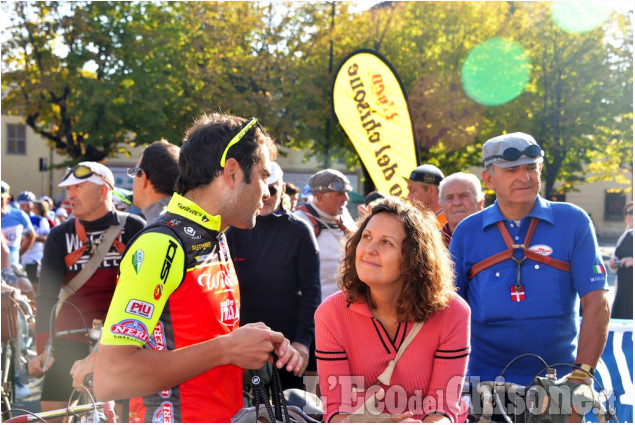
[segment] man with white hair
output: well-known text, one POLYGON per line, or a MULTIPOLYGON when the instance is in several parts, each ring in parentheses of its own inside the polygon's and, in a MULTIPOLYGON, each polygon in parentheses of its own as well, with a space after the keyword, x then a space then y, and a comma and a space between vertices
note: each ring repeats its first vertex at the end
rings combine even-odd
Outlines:
POLYGON ((54 310, 56 315, 54 332, 90 327, 94 319, 104 319, 115 288, 118 268, 125 245, 146 223, 139 217, 114 210, 112 198, 114 179, 112 172, 105 165, 94 162, 82 162, 69 171, 58 186, 66 188, 74 219, 66 221, 52 229, 45 243, 37 295, 36 330, 37 355, 29 362, 29 373, 38 376, 45 372, 41 401, 42 410, 60 409, 66 406, 72 390, 72 379, 69 373, 75 361, 85 358, 89 352, 87 340, 83 334, 53 338, 54 355, 47 347, 50 325, 54 310))
POLYGON ((439 185, 439 200, 448 222, 443 226, 441 230, 444 241, 447 247, 449 247, 452 235, 455 229, 460 222, 467 217, 483 209, 484 200, 484 196, 479 179, 475 175, 462 172, 458 172, 444 178, 439 185))

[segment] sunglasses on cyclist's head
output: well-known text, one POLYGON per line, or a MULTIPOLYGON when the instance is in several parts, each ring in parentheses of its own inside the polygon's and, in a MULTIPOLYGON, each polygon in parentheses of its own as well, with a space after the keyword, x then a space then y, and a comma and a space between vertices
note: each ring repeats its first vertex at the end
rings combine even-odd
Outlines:
POLYGON ((258 126, 264 134, 264 130, 258 122, 258 119, 254 117, 244 123, 241 129, 230 141, 224 150, 220 160, 220 166, 225 167, 227 153, 232 146, 240 142, 249 131, 256 125, 258 126))
POLYGON ((493 155, 485 158, 484 163, 494 159, 503 159, 507 161, 514 161, 519 159, 523 155, 524 155, 530 158, 536 158, 541 157, 544 153, 539 145, 529 145, 523 150, 513 147, 508 148, 504 150, 502 155, 493 155))
POLYGON ((113 183, 105 176, 93 170, 89 167, 85 165, 79 164, 72 168, 67 168, 67 173, 62 180, 62 182, 66 181, 71 175, 78 179, 83 180, 87 179, 94 175, 100 178, 112 189, 114 188, 113 183))

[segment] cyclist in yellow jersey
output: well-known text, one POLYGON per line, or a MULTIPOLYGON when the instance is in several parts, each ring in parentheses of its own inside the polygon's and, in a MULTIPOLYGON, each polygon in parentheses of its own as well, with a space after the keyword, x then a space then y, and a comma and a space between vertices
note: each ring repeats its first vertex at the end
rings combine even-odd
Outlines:
POLYGON ((261 323, 239 327, 240 296, 236 277, 223 232, 230 225, 239 228, 251 228, 269 193, 266 183, 270 160, 275 158, 277 150, 271 139, 254 118, 250 120, 215 113, 202 116, 187 133, 179 158, 179 176, 174 194, 165 214, 159 216, 151 226, 145 228, 129 246, 120 267, 119 281, 106 320, 95 369, 95 391, 99 399, 119 399, 144 395, 147 422, 227 422, 242 405, 242 369, 259 369, 274 350, 278 356, 276 367, 300 374, 301 357, 284 336, 261 323))

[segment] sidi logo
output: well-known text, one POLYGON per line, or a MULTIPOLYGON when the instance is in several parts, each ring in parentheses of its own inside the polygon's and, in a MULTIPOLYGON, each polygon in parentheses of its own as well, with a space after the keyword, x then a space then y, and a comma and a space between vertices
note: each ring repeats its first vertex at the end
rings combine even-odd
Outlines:
POLYGON ((143 317, 149 319, 151 318, 153 313, 154 307, 152 304, 138 300, 132 300, 129 301, 125 311, 129 313, 143 317))

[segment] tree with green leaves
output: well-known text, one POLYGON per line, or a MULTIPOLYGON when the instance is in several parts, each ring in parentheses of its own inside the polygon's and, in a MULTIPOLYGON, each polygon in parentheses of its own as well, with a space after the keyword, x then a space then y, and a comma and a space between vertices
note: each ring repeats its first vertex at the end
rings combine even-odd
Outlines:
POLYGON ((488 109, 488 117, 494 128, 507 132, 520 131, 532 134, 545 151, 545 162, 543 166, 543 186, 547 197, 568 192, 587 179, 588 167, 598 155, 604 156, 612 145, 618 145, 623 150, 630 146, 631 158, 633 137, 632 122, 632 28, 623 21, 625 17, 615 14, 603 26, 587 33, 568 33, 557 26, 553 18, 550 3, 537 3, 520 4, 511 17, 505 36, 521 41, 532 63, 531 78, 524 93, 510 103, 488 109), (622 49, 611 48, 610 44, 619 40, 622 49), (630 115, 629 124, 623 124, 630 115))
POLYGON ((547 196, 573 190, 590 172, 595 180, 622 174, 632 180, 632 26, 627 16, 613 14, 603 27, 584 34, 565 34, 552 20, 549 2, 382 2, 365 11, 356 11, 346 2, 3 2, 3 11, 12 18, 12 26, 3 32, 2 113, 23 115, 27 124, 73 162, 85 159, 99 161, 133 144, 146 144, 162 137, 179 144, 184 130, 203 110, 216 110, 260 119, 283 147, 305 149, 327 166, 338 160, 353 168, 361 163, 333 114, 331 92, 336 67, 352 51, 363 48, 375 49, 387 58, 397 70, 409 96, 422 160, 439 165, 447 174, 480 164, 480 146, 489 138, 505 132, 524 131, 535 136, 546 152, 544 179, 547 196), (495 37, 514 40, 522 45, 531 64, 531 77, 522 94, 505 104, 485 107, 466 95, 461 77, 462 68, 474 47, 495 37))
POLYGON ((3 5, 13 24, 3 35, 2 113, 23 115, 27 125, 44 137, 59 152, 69 157, 69 163, 84 160, 100 161, 135 144, 147 144, 162 137, 179 144, 185 130, 197 115, 209 109, 255 115, 268 108, 267 101, 273 90, 259 52, 257 35, 262 34, 264 26, 256 3, 143 2, 16 2, 3 5))

